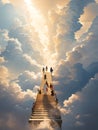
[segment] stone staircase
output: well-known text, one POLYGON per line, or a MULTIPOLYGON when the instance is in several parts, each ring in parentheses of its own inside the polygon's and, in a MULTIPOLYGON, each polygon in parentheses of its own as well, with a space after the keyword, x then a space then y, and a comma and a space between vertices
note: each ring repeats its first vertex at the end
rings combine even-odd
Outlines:
POLYGON ((57 104, 55 96, 53 96, 45 94, 38 94, 37 97, 36 101, 33 106, 32 108, 32 112, 31 116, 29 120, 29 122, 34 124, 38 124, 43 121, 45 120, 52 121, 52 123, 53 125, 55 121, 60 126, 61 126, 61 122, 62 122, 59 109, 57 108, 57 104))

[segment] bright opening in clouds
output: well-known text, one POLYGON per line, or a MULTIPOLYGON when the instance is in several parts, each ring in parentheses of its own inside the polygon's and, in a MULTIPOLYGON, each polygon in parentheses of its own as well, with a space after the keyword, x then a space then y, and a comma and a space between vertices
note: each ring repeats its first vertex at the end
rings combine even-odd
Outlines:
MULTIPOLYGON (((49 48, 48 49, 49 43, 49 36, 48 27, 46 23, 46 21, 44 17, 41 13, 40 10, 36 9, 34 6, 32 1, 30 0, 24 0, 26 4, 28 12, 29 12, 30 21, 28 21, 30 24, 32 29, 33 26, 35 30, 36 33, 37 31, 40 42, 40 45, 38 49, 39 49, 39 51, 41 54, 44 60, 44 63, 43 64, 49 65, 53 65, 50 63, 52 63, 51 54, 49 48)), ((31 33, 33 36, 32 32, 31 33)))
MULTIPOLYGON (((98 116, 98 96, 97 92, 98 88, 98 0, 19 0, 0 0, 0 109, 0 130, 24 130, 31 129, 28 126, 28 119, 31 113, 31 108, 34 101, 36 97, 37 91, 40 85, 41 77, 41 70, 43 66, 53 67, 54 71, 53 75, 53 79, 54 87, 56 91, 59 102, 59 108, 62 114, 62 130, 86 130, 84 129, 93 130, 91 129, 98 130, 98 122, 97 124, 98 116)), ((39 127, 39 129, 44 128, 42 124, 39 127)), ((45 129, 48 129, 50 127, 45 125, 45 129)))

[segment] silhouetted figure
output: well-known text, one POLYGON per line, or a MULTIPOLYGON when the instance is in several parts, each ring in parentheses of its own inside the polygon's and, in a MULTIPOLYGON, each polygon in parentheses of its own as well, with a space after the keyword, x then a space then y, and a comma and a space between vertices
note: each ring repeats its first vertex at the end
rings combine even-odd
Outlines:
POLYGON ((48 92, 48 88, 46 86, 46 92, 48 92))
POLYGON ((35 106, 35 102, 33 104, 32 111, 33 113, 35 106))
POLYGON ((50 86, 51 90, 53 90, 53 85, 51 83, 50 86))
POLYGON ((54 96, 54 90, 51 91, 51 96, 54 96))
POLYGON ((44 79, 46 79, 46 73, 44 76, 44 79))
POLYGON ((50 69, 51 74, 53 71, 52 66, 50 69))
POLYGON ((41 90, 39 89, 38 88, 38 93, 41 94, 41 90))
POLYGON ((45 70, 43 66, 43 68, 42 72, 43 70, 43 74, 45 70))
POLYGON ((46 80, 46 84, 49 88, 48 82, 46 80))
POLYGON ((46 70, 47 72, 48 68, 46 65, 46 70))

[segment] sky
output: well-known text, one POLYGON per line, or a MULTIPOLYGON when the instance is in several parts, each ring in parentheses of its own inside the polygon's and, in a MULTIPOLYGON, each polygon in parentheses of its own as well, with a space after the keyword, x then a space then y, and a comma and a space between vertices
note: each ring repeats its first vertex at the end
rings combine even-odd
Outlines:
MULTIPOLYGON (((54 70, 53 75, 53 83, 57 96, 59 100, 59 108, 61 112, 62 118, 62 130, 87 130, 85 129, 93 130, 91 129, 98 130, 98 93, 97 95, 98 87, 98 0, 19 0, 0 0, 0 130, 31 130, 28 125, 28 120, 31 113, 31 109, 32 105, 36 98, 37 90, 39 88, 41 81, 41 71, 43 66, 53 67, 54 70)), ((44 123, 39 126, 39 130, 51 130, 45 121, 44 123)))

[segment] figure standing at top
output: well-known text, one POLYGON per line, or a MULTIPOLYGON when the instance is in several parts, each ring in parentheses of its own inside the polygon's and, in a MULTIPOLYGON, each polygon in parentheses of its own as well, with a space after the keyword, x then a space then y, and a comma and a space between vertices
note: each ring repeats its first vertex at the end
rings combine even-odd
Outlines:
POLYGON ((52 95, 54 95, 54 91, 52 83, 52 74, 53 70, 51 66, 51 68, 49 68, 49 71, 47 65, 46 67, 43 67, 42 70, 43 74, 42 72, 42 79, 40 87, 40 89, 39 93, 42 94, 40 93, 45 93, 44 88, 45 85, 47 85, 47 90, 46 88, 47 92, 46 90, 47 94, 54 96, 52 95))
POLYGON ((44 71, 44 66, 42 72, 43 70, 43 74, 45 70, 44 71))
POLYGON ((47 72, 48 68, 46 65, 46 70, 47 72))
POLYGON ((50 69, 51 74, 53 71, 52 66, 50 69))

